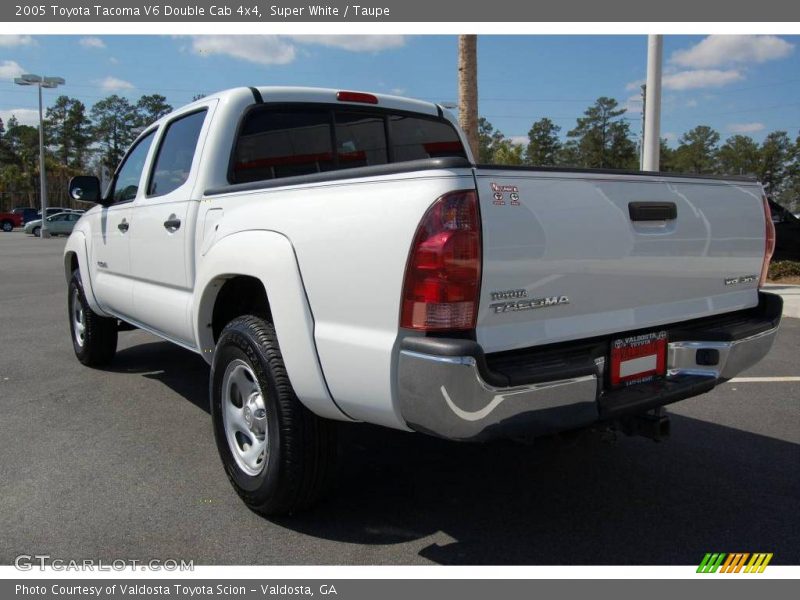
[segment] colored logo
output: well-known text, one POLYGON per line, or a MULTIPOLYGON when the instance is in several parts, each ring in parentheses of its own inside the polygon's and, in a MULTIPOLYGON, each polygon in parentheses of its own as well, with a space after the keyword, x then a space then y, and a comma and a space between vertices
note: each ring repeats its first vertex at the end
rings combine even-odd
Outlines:
POLYGON ((732 553, 728 554, 724 553, 706 553, 697 569, 696 573, 763 573, 773 557, 773 553, 732 553))

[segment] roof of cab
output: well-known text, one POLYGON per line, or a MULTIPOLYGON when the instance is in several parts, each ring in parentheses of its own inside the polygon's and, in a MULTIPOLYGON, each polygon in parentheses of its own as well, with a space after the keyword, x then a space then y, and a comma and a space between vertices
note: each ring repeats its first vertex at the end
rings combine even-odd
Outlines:
POLYGON ((195 105, 200 105, 212 99, 223 101, 237 99, 241 100, 245 95, 255 99, 259 94, 264 103, 322 103, 369 107, 377 107, 403 111, 414 112, 434 116, 439 116, 443 114, 439 106, 435 103, 397 96, 354 90, 347 90, 327 88, 280 86, 254 86, 232 88, 209 94, 190 103, 182 106, 158 119, 153 125, 168 121, 178 112, 183 112, 195 105), (337 100, 337 93, 341 91, 369 94, 377 98, 378 104, 368 104, 356 102, 337 100))
POLYGON ((337 99, 338 92, 342 91, 362 93, 371 95, 377 98, 379 107, 415 112, 432 115, 439 115, 439 109, 436 104, 419 100, 361 90, 303 87, 295 87, 259 86, 257 88, 265 103, 274 102, 313 102, 346 104, 366 106, 377 106, 370 104, 365 104, 357 102, 344 102, 337 99))
POLYGON ((349 90, 326 88, 279 86, 254 86, 250 88, 243 87, 228 89, 210 94, 196 101, 198 103, 215 98, 224 99, 244 93, 251 94, 253 89, 257 90, 265 103, 276 102, 298 102, 347 104, 361 106, 376 106, 391 109, 422 113, 435 116, 439 115, 439 107, 434 103, 403 97, 358 90, 349 90), (378 99, 377 105, 354 102, 344 102, 337 99, 337 94, 341 91, 355 92, 370 94, 378 99))

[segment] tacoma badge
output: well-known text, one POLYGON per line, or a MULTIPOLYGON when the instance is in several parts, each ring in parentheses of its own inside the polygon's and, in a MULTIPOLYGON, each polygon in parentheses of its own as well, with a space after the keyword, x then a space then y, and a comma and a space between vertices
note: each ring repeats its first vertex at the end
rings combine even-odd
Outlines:
POLYGON ((534 298, 516 301, 495 303, 490 305, 490 308, 497 314, 508 312, 524 311, 565 304, 569 303, 568 296, 555 296, 534 298))

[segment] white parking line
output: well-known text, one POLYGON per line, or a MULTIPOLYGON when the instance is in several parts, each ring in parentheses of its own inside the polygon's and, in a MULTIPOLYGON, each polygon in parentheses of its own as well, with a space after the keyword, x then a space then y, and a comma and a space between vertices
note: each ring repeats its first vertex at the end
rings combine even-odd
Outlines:
POLYGON ((771 382, 800 382, 800 376, 780 376, 776 377, 739 377, 730 379, 728 383, 748 383, 771 382))

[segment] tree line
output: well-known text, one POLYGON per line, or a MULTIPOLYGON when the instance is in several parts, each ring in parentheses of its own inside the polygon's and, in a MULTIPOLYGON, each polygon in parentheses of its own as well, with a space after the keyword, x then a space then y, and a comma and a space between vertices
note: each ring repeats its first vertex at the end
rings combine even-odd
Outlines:
MULTIPOLYGON (((158 94, 144 95, 134 102, 115 94, 98 101, 89 109, 79 100, 61 94, 47 110, 45 117, 45 160, 49 205, 68 206, 73 204, 67 194, 68 180, 75 175, 85 173, 108 174, 115 169, 127 148, 146 126, 172 110, 165 97, 158 94)), ((8 209, 14 206, 39 206, 39 127, 21 124, 13 115, 6 123, 0 122, 0 208, 8 209)))
MULTIPOLYGON (((485 118, 479 118, 479 161, 488 164, 530 165, 637 170, 639 166, 639 147, 633 139, 630 123, 624 116, 626 111, 614 98, 600 97, 578 118, 575 126, 562 138, 562 128, 546 117, 534 122, 529 130, 527 144, 515 144, 485 118)), ((786 130, 770 132, 760 144, 748 135, 733 135, 723 142, 719 133, 707 125, 699 125, 679 137, 677 148, 670 148, 665 139, 660 140, 660 171, 716 175, 745 175, 757 177, 774 200, 794 211, 800 210, 800 134, 793 141, 786 130)))
MULTIPOLYGON (((71 176, 82 173, 108 174, 115 169, 128 146, 147 125, 173 109, 163 95, 142 95, 135 103, 118 95, 112 95, 97 102, 88 109, 80 100, 62 95, 47 109, 45 121, 46 163, 50 204, 68 206, 67 185, 71 176)), ((546 117, 531 124, 526 144, 515 144, 483 117, 479 119, 479 162, 491 164, 579 167, 636 170, 639 166, 639 150, 624 110, 614 98, 600 97, 576 120, 576 125, 562 136, 562 128, 546 117)), ((773 199, 795 211, 800 210, 800 135, 793 141, 786 131, 770 132, 760 144, 747 135, 733 135, 722 142, 720 134, 708 126, 700 125, 680 136, 677 148, 668 147, 666 140, 661 139, 661 170, 696 174, 753 175, 762 182, 773 199)), ((39 204, 38 127, 20 124, 14 116, 4 124, 0 119, 0 208, 39 204)))

